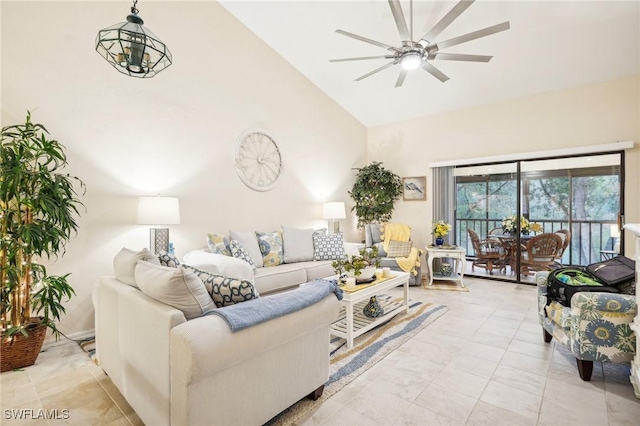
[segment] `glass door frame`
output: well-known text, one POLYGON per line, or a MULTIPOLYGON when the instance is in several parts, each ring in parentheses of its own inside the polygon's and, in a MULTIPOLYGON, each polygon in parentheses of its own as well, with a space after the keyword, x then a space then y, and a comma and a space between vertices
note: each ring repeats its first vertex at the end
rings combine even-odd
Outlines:
MULTIPOLYGON (((625 206, 625 150, 616 150, 614 151, 598 152, 567 155, 529 158, 495 162, 475 163, 455 166, 455 168, 473 167, 511 164, 515 164, 516 168, 516 217, 521 217, 522 213, 523 199, 526 195, 522 193, 522 163, 540 161, 599 156, 604 155, 619 155, 619 171, 618 178, 619 186, 618 190, 620 195, 619 202, 619 209, 617 221, 619 230, 622 230, 624 224, 625 206)), ((535 283, 522 281, 520 272, 515 275, 515 280, 489 275, 478 275, 478 277, 495 280, 522 284, 535 285, 535 283)), ((455 236, 459 236, 457 228, 459 220, 457 214, 458 209, 457 196, 454 199, 454 217, 453 232, 455 236)), ((516 220, 517 224, 516 241, 515 240, 516 247, 520 247, 521 240, 520 223, 516 220)), ((625 237, 625 233, 620 231, 620 254, 624 255, 625 237)), ((515 259, 516 270, 520 271, 521 262, 520 256, 518 254, 515 259)), ((568 221, 571 227, 573 217, 572 208, 570 211, 568 221)), ((569 194, 569 199, 570 207, 573 202, 573 194, 569 194)), ((457 188, 457 178, 454 178, 454 188, 457 188)), ((473 273, 465 273, 471 275, 473 273)))

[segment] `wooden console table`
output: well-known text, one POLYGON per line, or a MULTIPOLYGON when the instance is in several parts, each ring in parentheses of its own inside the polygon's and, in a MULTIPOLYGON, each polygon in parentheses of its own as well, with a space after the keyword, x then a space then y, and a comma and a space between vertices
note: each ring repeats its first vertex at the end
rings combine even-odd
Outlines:
MULTIPOLYGON (((635 316, 634 322, 631 325, 631 329, 636 333, 636 353, 631 364, 631 371, 630 380, 633 386, 636 397, 640 399, 640 313, 635 316)), ((634 238, 635 244, 635 252, 634 257, 636 268, 636 301, 640 303, 640 293, 638 279, 640 276, 640 224, 625 224, 624 229, 628 234, 634 238)))
POLYGON ((463 278, 466 267, 466 252, 464 248, 457 246, 440 248, 437 246, 426 246, 426 259, 429 272, 429 280, 428 284, 425 284, 425 288, 432 285, 434 280, 456 281, 464 288, 463 278), (452 271, 450 276, 444 276, 439 272, 434 272, 433 262, 435 258, 450 258, 454 259, 454 265, 452 265, 452 271))

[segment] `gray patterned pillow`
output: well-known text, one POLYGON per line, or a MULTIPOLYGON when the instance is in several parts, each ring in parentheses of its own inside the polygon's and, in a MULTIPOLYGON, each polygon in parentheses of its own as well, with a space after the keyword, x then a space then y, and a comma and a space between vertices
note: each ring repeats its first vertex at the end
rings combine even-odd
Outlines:
POLYGON ((345 257, 343 238, 343 234, 339 233, 323 235, 319 233, 313 233, 314 251, 314 260, 333 260, 346 258, 345 257))
POLYGON ((258 293, 254 286, 250 281, 237 278, 232 278, 200 270, 188 265, 183 265, 183 268, 191 270, 204 284, 217 308, 220 308, 258 298, 258 293))
POLYGON ((235 240, 231 240, 229 245, 233 257, 241 259, 247 262, 255 271, 256 265, 252 258, 243 246, 242 244, 235 240))
POLYGON ((406 257, 410 254, 412 246, 412 241, 403 241, 391 240, 389 243, 387 257, 395 258, 400 257, 406 257))
POLYGON ((227 237, 221 234, 208 233, 207 236, 207 245, 209 249, 212 253, 220 254, 228 256, 232 256, 229 245, 229 241, 227 237))
POLYGON ((175 255, 169 253, 164 250, 161 250, 158 254, 158 258, 161 266, 172 267, 176 268, 177 267, 181 264, 175 255))

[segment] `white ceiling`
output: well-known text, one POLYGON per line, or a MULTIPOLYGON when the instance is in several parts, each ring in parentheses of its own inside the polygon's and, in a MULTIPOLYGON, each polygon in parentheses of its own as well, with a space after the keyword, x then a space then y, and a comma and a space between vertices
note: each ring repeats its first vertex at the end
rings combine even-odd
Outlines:
MULTIPOLYGON (((434 42, 442 41, 509 20, 512 29, 446 49, 442 52, 493 55, 489 63, 460 62, 439 60, 432 63, 451 79, 443 83, 421 69, 410 72, 401 88, 394 88, 400 68, 398 64, 356 83, 354 79, 386 63, 386 59, 329 64, 329 59, 352 57, 385 55, 387 50, 334 33, 337 28, 398 47, 400 40, 387 0, 334 1, 322 0, 306 1, 221 1, 222 5, 323 91, 368 127, 597 82, 640 73, 640 4, 638 0, 614 1, 500 1, 478 0, 441 33, 434 42)), ((417 1, 413 2, 415 40, 423 35, 455 5, 457 1, 417 1)), ((409 0, 402 0, 405 16, 409 15, 410 5, 409 0)))

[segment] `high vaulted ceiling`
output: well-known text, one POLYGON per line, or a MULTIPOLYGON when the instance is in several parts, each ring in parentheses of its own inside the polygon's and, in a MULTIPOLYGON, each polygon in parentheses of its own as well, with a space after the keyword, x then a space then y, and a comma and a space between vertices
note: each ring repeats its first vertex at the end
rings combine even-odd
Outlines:
MULTIPOLYGON (((329 59, 352 57, 386 55, 387 50, 335 33, 337 28, 394 46, 402 44, 387 0, 336 1, 316 0, 311 1, 279 0, 275 1, 220 1, 224 7, 321 89, 366 126, 373 126, 607 80, 640 73, 640 2, 636 0, 618 1, 500 1, 478 0, 442 32, 435 41, 445 40, 509 20, 512 29, 443 50, 443 52, 489 55, 494 57, 488 64, 439 60, 431 62, 451 79, 443 83, 421 69, 411 71, 401 88, 394 88, 401 65, 388 68, 359 82, 355 79, 390 61, 384 59, 352 62, 330 63, 329 59)), ((413 6, 415 40, 426 34, 458 1, 425 1, 415 0, 413 6)), ((404 0, 400 3, 408 20, 411 2, 404 0)))

